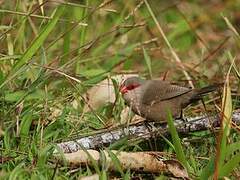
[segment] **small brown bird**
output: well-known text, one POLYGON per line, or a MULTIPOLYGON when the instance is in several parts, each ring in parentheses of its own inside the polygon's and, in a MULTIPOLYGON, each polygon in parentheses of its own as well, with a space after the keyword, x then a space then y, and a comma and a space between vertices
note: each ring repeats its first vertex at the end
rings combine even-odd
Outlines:
POLYGON ((186 107, 190 104, 202 98, 202 96, 217 89, 219 85, 213 85, 198 89, 193 89, 185 87, 174 85, 166 81, 158 80, 145 80, 138 77, 132 77, 127 79, 121 84, 120 89, 124 99, 129 107, 137 114, 149 120, 157 122, 163 122, 167 120, 168 110, 171 111, 173 118, 181 118, 182 114, 182 109, 186 107))

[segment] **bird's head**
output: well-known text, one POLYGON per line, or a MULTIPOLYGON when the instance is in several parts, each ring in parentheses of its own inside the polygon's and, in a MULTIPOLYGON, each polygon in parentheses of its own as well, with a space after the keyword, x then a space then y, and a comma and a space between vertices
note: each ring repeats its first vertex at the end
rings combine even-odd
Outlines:
POLYGON ((127 79, 121 84, 120 89, 120 91, 123 95, 130 91, 131 91, 141 86, 144 80, 138 77, 131 77, 127 79))

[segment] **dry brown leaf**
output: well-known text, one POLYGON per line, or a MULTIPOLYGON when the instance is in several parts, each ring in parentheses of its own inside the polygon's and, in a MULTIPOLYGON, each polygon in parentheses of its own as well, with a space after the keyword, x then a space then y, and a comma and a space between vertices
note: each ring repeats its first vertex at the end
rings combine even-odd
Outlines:
POLYGON ((188 174, 186 170, 178 161, 174 160, 166 160, 168 161, 164 161, 167 165, 167 167, 169 171, 170 172, 176 177, 188 177, 188 174))
POLYGON ((121 119, 120 123, 122 124, 132 121, 130 122, 142 121, 146 119, 136 114, 134 114, 134 115, 131 119, 131 113, 132 113, 130 108, 128 106, 122 110, 120 118, 121 118, 121 119))
MULTIPOLYGON (((109 78, 106 79, 100 82, 93 87, 88 90, 84 96, 88 101, 87 100, 88 105, 85 106, 83 112, 87 112, 90 111, 89 105, 93 110, 94 110, 108 103, 114 103, 114 102, 116 98, 113 84, 111 79, 109 78)), ((112 76, 111 78, 117 81, 119 84, 129 77, 138 76, 137 74, 122 74, 124 75, 120 75, 112 76)))
POLYGON ((227 126, 228 126, 228 130, 227 135, 229 135, 230 130, 231 126, 231 122, 233 110, 232 103, 231 93, 231 89, 229 83, 229 75, 228 73, 226 80, 223 91, 222 106, 221 110, 223 114, 223 129, 227 126))

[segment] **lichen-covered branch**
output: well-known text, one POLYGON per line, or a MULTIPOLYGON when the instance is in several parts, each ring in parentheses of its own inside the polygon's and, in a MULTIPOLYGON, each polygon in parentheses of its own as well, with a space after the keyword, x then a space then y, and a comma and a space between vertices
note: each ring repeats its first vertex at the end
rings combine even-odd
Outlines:
MULTIPOLYGON (((92 135, 86 137, 82 137, 78 139, 69 141, 68 142, 64 142, 57 144, 64 153, 68 153, 75 152, 83 148, 86 149, 97 149, 102 147, 106 147, 124 137, 128 137, 128 140, 137 139, 148 139, 152 137, 157 137, 161 135, 169 135, 167 124, 157 124, 151 123, 147 126, 143 123, 138 124, 130 125, 126 127, 120 127, 116 129, 110 130, 109 129, 103 132, 92 135)), ((211 117, 204 116, 188 118, 186 123, 177 120, 175 121, 177 130, 180 133, 186 134, 190 132, 200 131, 203 130, 207 130, 211 128, 218 128, 220 125, 219 115, 209 116, 211 117)), ((233 114, 232 121, 236 124, 240 125, 240 110, 236 110, 233 114)))

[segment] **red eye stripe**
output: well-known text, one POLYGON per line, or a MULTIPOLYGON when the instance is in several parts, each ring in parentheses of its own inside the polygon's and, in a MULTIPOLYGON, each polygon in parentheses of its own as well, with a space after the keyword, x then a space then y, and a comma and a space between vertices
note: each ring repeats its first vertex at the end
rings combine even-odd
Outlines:
POLYGON ((120 92, 123 94, 127 93, 127 92, 136 88, 140 86, 140 84, 132 84, 128 86, 126 86, 122 85, 120 88, 120 92))
POLYGON ((140 86, 139 84, 132 84, 126 87, 128 91, 129 90, 132 90, 140 86))

